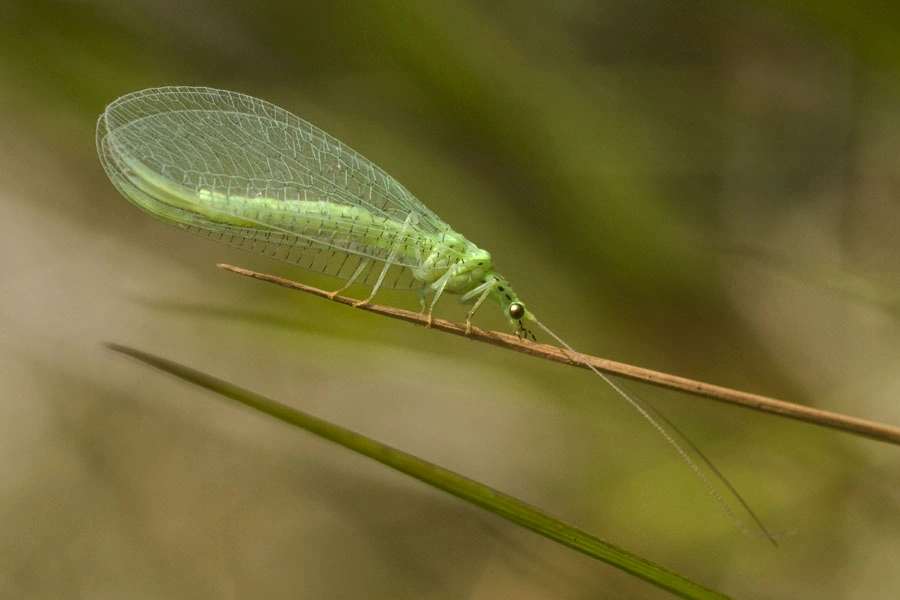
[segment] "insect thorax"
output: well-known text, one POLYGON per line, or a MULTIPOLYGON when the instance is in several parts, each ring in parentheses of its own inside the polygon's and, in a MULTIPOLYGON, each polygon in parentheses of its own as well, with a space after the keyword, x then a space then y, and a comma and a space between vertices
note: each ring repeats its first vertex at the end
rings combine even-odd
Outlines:
POLYGON ((487 274, 493 271, 493 263, 490 253, 481 249, 457 233, 445 233, 433 244, 429 253, 419 257, 420 265, 412 271, 415 278, 429 284, 441 281, 443 290, 450 293, 463 294, 483 283, 487 274))

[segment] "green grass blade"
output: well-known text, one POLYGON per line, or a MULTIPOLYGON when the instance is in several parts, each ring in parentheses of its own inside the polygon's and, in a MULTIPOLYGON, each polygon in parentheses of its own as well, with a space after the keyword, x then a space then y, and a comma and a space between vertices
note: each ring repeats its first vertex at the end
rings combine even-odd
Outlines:
POLYGON ((347 429, 269 399, 178 363, 118 344, 106 344, 110 349, 129 356, 191 383, 231 399, 354 451, 457 497, 563 545, 606 563, 684 598, 699 599, 721 599, 726 597, 683 576, 583 531, 515 498, 407 453, 347 429))

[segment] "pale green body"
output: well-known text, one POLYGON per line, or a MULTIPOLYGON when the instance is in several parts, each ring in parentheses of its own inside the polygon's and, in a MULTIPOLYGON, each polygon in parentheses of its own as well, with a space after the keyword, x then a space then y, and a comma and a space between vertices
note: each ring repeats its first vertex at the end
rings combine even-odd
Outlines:
MULTIPOLYGON (((224 242, 341 278, 346 284, 361 283, 373 286, 367 303, 381 287, 419 289, 425 309, 425 293, 433 293, 428 315, 443 292, 453 293, 472 303, 466 322, 488 297, 499 304, 518 334, 528 334, 522 323, 529 320, 542 328, 621 395, 667 440, 739 526, 740 522, 685 451, 650 413, 644 403, 626 393, 526 310, 505 279, 496 272, 490 255, 454 231, 388 174, 338 140, 279 107, 245 95, 207 88, 172 87, 151 89, 127 95, 110 104, 97 123, 97 148, 104 167, 113 184, 133 203, 158 219, 224 242)), ((739 500, 766 535, 766 531, 739 496, 739 500)))
POLYGON ((98 120, 97 147, 107 175, 128 200, 159 219, 228 243, 341 278, 346 282, 372 285, 372 297, 380 287, 416 289, 433 295, 428 314, 444 292, 461 295, 463 301, 474 303, 470 316, 487 297, 498 303, 518 333, 523 331, 522 320, 531 316, 503 277, 495 271, 491 256, 448 226, 388 174, 338 140, 284 110, 256 98, 220 90, 178 87, 145 90, 124 96, 111 104, 98 120))

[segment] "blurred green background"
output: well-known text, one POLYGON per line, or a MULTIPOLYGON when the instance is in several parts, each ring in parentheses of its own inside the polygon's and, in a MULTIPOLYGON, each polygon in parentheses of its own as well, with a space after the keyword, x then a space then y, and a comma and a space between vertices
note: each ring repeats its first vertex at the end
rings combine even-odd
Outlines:
MULTIPOLYGON (((374 159, 461 233, 493 253, 496 264, 542 321, 584 352, 888 423, 900 423, 897 253, 900 248, 900 8, 876 14, 878 3, 530 0, 515 2, 345 0, 318 2, 275 0, 0 1, 0 200, 5 228, 0 240, 0 468, 0 598, 659 598, 666 594, 348 453, 111 354, 100 343, 113 340, 169 357, 352 428, 488 483, 706 584, 742 598, 890 598, 900 589, 900 465, 898 448, 636 385, 701 446, 773 530, 794 532, 778 547, 741 535, 662 440, 594 376, 379 318, 220 272, 213 264, 227 261, 334 289, 336 282, 162 226, 130 205, 105 178, 94 149, 94 122, 107 103, 132 90, 161 85, 207 85, 242 91, 286 107, 374 159)), ((506 329, 500 312, 491 306, 478 313, 477 324, 506 329)), ((384 293, 378 301, 416 309, 416 294, 384 293)), ((460 319, 465 311, 450 298, 441 303, 439 316, 460 319)))

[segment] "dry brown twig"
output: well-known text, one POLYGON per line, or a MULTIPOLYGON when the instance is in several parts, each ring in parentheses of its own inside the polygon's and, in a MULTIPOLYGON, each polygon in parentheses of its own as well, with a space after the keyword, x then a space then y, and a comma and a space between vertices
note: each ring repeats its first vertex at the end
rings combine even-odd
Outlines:
MULTIPOLYGON (((826 427, 893 444, 900 445, 900 428, 787 402, 764 396, 735 390, 583 354, 585 360, 602 372, 719 401, 826 427)), ((585 364, 568 352, 555 346, 526 340, 513 335, 472 326, 468 332, 466 325, 432 317, 430 327, 436 330, 458 335, 548 360, 587 369, 585 364)), ((332 296, 329 292, 286 279, 225 264, 218 264, 220 268, 245 276, 304 292, 350 306, 358 304, 358 300, 342 296, 332 296)), ((358 306, 362 310, 423 326, 428 326, 428 318, 424 314, 376 304, 358 306)))

